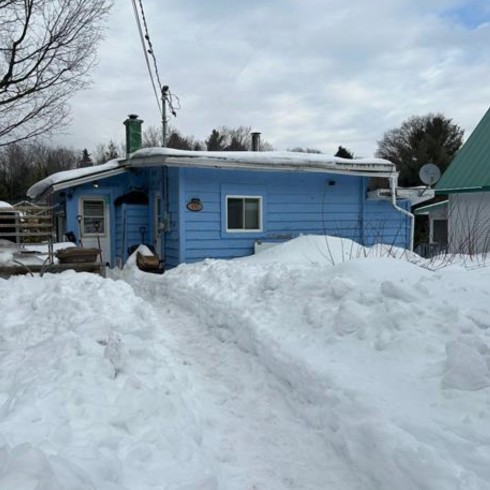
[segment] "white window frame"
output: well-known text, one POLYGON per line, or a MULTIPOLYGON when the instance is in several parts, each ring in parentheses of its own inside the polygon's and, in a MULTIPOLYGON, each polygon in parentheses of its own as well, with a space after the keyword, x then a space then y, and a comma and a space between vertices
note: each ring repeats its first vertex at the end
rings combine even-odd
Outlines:
POLYGON ((81 225, 82 231, 82 236, 87 237, 106 236, 107 230, 107 212, 104 198, 96 196, 93 197, 89 196, 85 196, 81 198, 81 209, 82 221, 81 225), (104 231, 96 233, 97 232, 85 232, 85 215, 84 210, 85 212, 84 203, 87 201, 97 201, 102 202, 102 206, 103 214, 102 216, 104 225, 104 231))
MULTIPOLYGON (((259 233, 263 231, 263 200, 262 196, 252 195, 234 195, 230 194, 225 196, 225 210, 226 214, 225 218, 226 232, 229 233, 259 233), (241 229, 231 228, 233 229, 228 228, 228 199, 252 199, 258 201, 258 215, 259 228, 255 229, 247 229, 243 228, 241 229)), ((243 222, 245 225, 245 216, 243 216, 243 222)), ((245 212, 245 207, 243 207, 243 212, 245 212)))

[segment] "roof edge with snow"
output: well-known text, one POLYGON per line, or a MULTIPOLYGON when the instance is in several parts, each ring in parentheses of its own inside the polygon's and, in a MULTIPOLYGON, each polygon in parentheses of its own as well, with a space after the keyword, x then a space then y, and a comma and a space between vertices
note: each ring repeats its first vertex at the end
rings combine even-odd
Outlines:
POLYGON ((300 153, 283 151, 265 152, 215 152, 178 150, 166 148, 147 148, 136 151, 127 159, 116 159, 101 165, 56 173, 38 182, 29 188, 27 195, 32 199, 39 197, 49 191, 56 191, 85 183, 119 174, 126 171, 130 168, 158 166, 200 168, 212 168, 263 171, 302 172, 315 172, 374 177, 391 177, 396 176, 397 172, 394 164, 386 160, 377 158, 363 159, 347 159, 319 154, 300 153))

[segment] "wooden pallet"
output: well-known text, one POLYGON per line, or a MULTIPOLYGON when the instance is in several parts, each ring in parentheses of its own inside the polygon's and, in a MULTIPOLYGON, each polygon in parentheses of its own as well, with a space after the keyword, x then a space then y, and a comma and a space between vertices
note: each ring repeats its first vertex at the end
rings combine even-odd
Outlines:
POLYGON ((92 263, 75 263, 53 264, 18 265, 14 266, 0 266, 0 278, 7 278, 16 275, 38 274, 53 273, 60 273, 69 270, 73 270, 76 272, 84 272, 95 273, 105 277, 106 269, 106 265, 99 262, 94 262, 92 263))

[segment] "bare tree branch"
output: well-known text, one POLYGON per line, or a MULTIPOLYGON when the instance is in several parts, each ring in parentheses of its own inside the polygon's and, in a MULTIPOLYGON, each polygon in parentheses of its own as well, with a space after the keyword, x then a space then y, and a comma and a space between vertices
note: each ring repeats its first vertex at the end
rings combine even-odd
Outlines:
POLYGON ((102 37, 103 25, 111 6, 111 0, 0 0, 0 147, 52 132, 66 124, 69 116, 68 101, 73 94, 87 86, 89 81, 88 74, 96 61, 96 49, 102 37))

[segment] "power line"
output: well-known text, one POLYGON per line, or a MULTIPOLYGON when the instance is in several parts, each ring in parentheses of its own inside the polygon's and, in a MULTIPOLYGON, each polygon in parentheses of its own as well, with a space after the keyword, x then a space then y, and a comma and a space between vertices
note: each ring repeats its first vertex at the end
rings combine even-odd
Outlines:
MULTIPOLYGON (((162 115, 162 109, 160 99, 159 91, 157 89, 147 52, 145 41, 145 35, 143 31, 137 7, 136 0, 132 0, 133 8, 143 50, 148 71, 157 103, 160 114, 162 115)), ((156 73, 160 91, 161 91, 161 85, 158 74, 158 71, 156 67, 156 59, 152 49, 145 21, 146 38, 149 42, 150 48, 150 52, 152 55, 155 66, 156 73)), ((141 9, 143 8, 140 0, 141 9)), ((144 19, 144 13, 143 16, 144 19)))
POLYGON ((167 141, 167 124, 169 120, 166 114, 167 104, 172 115, 176 117, 176 111, 180 109, 180 99, 175 95, 171 93, 167 85, 162 85, 158 69, 158 65, 154 49, 150 37, 142 0, 133 0, 132 1, 133 8, 148 70, 162 120, 162 146, 166 147, 167 141), (152 71, 148 55, 152 56, 153 66, 153 71, 152 71), (159 91, 157 90, 154 76, 156 77, 159 91), (137 1, 138 1, 140 11, 138 11, 138 6, 137 1))
POLYGON ((181 106, 179 97, 174 94, 169 90, 168 93, 169 97, 167 98, 168 104, 172 114, 176 117, 176 110, 180 110, 181 106))
POLYGON ((162 88, 162 84, 160 78, 156 58, 151 40, 149 35, 149 31, 144 10, 142 0, 139 0, 140 9, 144 27, 145 31, 145 38, 148 44, 148 53, 152 56, 154 67, 155 72, 160 89, 162 88))

